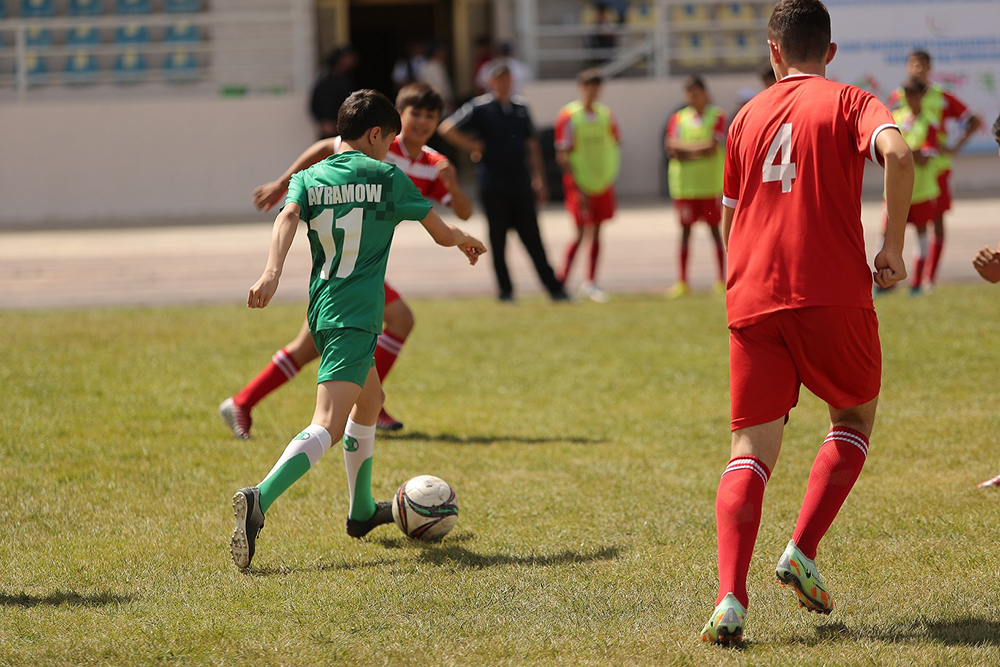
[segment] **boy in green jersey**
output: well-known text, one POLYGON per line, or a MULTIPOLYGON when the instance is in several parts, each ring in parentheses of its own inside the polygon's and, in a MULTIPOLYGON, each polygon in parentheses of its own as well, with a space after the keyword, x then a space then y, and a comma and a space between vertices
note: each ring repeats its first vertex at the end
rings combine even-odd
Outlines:
POLYGON ((371 494, 371 472, 376 420, 384 398, 372 358, 382 321, 384 275, 394 228, 402 220, 418 220, 440 246, 458 246, 473 265, 486 250, 480 241, 443 221, 400 168, 381 162, 401 128, 399 113, 383 94, 365 89, 351 94, 337 116, 343 144, 339 153, 291 177, 285 206, 276 218, 265 270, 249 291, 249 308, 264 308, 273 297, 299 220, 306 221, 313 261, 307 317, 310 332, 321 356, 316 407, 311 424, 291 441, 269 473, 257 486, 240 489, 232 499, 236 523, 229 548, 236 567, 248 569, 255 552, 255 541, 264 523, 264 515, 276 498, 304 475, 334 443, 342 440, 351 503, 345 529, 351 537, 362 537, 375 527, 392 521, 390 502, 376 503, 371 494))

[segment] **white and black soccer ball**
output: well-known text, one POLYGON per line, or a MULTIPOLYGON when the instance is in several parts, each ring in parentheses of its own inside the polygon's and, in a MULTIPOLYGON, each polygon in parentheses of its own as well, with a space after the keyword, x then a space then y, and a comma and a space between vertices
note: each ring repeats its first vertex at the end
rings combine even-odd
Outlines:
POLYGON ((455 491, 443 479, 430 475, 421 475, 411 479, 402 485, 396 493, 392 505, 393 519, 402 532, 412 538, 424 541, 433 541, 443 538, 457 523, 459 509, 455 491))

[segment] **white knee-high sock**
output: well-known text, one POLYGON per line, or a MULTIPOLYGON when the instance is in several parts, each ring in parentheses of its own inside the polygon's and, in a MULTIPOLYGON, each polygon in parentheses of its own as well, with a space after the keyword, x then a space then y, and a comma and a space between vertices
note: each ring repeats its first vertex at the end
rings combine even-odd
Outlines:
POLYGON ((265 512, 275 500, 308 471, 332 445, 331 435, 323 426, 312 424, 298 434, 288 445, 279 459, 265 478, 258 486, 260 490, 261 511, 265 512))
POLYGON ((376 507, 371 491, 371 474, 376 425, 361 425, 348 418, 343 441, 345 466, 347 471, 350 499, 349 518, 362 521, 369 519, 374 514, 376 507))

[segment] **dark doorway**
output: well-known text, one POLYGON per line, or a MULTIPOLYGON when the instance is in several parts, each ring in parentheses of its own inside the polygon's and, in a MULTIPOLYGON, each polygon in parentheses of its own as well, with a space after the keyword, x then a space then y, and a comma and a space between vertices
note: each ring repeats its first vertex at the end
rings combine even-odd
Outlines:
POLYGON ((385 2, 378 0, 354 0, 350 4, 351 42, 359 56, 359 66, 355 76, 358 87, 377 89, 394 99, 394 93, 391 75, 395 62, 406 54, 408 44, 412 42, 429 42, 433 40, 451 40, 450 0, 421 0, 406 2, 385 2))

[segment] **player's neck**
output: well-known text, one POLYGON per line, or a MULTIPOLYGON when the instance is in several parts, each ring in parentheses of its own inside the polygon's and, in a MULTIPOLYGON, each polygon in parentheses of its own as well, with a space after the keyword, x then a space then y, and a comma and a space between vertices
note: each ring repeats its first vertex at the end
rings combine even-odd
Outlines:
POLYGON ((400 133, 399 138, 400 143, 404 149, 404 153, 411 159, 415 159, 420 156, 423 150, 423 144, 417 141, 411 139, 400 133))
POLYGON ((361 152, 369 157, 372 157, 372 146, 363 141, 363 139, 359 139, 355 141, 343 140, 342 139, 341 144, 340 152, 355 151, 361 152))
POLYGON ((789 76, 804 75, 809 75, 825 77, 825 72, 826 68, 825 64, 813 63, 800 63, 793 66, 788 66, 783 68, 785 71, 779 80, 789 76))

